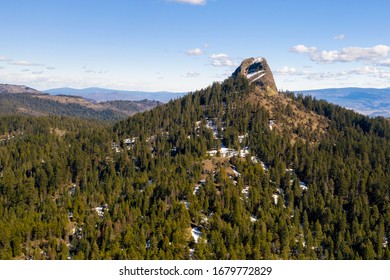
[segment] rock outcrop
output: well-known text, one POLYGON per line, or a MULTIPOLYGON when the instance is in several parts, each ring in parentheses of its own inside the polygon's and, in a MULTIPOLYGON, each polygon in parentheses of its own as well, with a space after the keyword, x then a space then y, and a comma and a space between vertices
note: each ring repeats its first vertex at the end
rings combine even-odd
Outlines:
POLYGON ((251 58, 245 59, 232 75, 234 77, 240 74, 246 76, 251 83, 255 83, 256 87, 257 87, 263 91, 268 95, 274 95, 278 93, 278 92, 273 76, 272 72, 266 60, 261 57, 256 58, 251 58))

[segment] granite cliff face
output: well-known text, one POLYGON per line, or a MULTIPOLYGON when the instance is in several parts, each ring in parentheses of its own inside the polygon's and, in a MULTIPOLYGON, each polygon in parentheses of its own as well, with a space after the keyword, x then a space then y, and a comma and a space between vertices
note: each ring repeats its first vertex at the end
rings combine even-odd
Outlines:
POLYGON ((245 59, 232 75, 234 77, 240 74, 246 76, 251 83, 255 83, 256 86, 263 91, 268 95, 274 95, 278 93, 278 92, 273 76, 272 72, 265 58, 259 57, 257 58, 251 58, 245 59))

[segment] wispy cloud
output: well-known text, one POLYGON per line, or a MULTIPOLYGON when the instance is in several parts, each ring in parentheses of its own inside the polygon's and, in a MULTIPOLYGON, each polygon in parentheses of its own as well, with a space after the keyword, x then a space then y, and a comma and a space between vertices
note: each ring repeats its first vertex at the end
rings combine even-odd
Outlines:
POLYGON ((199 77, 200 75, 200 73, 194 72, 189 72, 184 75, 181 76, 183 77, 192 78, 199 77))
POLYGON ((373 67, 367 66, 366 67, 353 69, 354 70, 349 71, 350 74, 362 75, 375 74, 379 73, 379 69, 377 67, 373 67))
POLYGON ((11 61, 7 62, 11 65, 24 66, 45 66, 42 64, 36 63, 32 63, 28 61, 22 60, 20 61, 11 61))
POLYGON ((382 61, 378 64, 381 66, 383 66, 390 67, 390 59, 388 59, 383 61, 382 61))
POLYGON ((104 70, 96 70, 92 67, 87 66, 83 66, 82 69, 84 69, 84 73, 102 74, 108 73, 108 71, 104 70))
POLYGON ((157 72, 156 75, 157 75, 157 79, 159 80, 163 80, 164 78, 162 74, 163 73, 157 72))
POLYGON ((274 71, 274 74, 278 76, 291 77, 296 76, 300 76, 305 79, 314 81, 337 80, 344 80, 359 76, 365 76, 373 78, 386 79, 390 79, 390 71, 384 68, 377 66, 366 66, 358 68, 353 68, 353 69, 335 72, 313 72, 304 70, 300 70, 293 67, 285 66, 280 69, 274 71))
POLYGON ((299 53, 304 53, 309 54, 312 61, 319 63, 324 63, 347 62, 363 61, 372 62, 376 62, 383 58, 387 57, 390 51, 390 46, 384 45, 377 45, 369 48, 355 47, 350 47, 344 48, 340 50, 331 50, 329 51, 325 50, 319 51, 314 47, 307 47, 304 45, 297 45, 292 48, 291 51, 299 53))
POLYGON ((349 74, 362 75, 368 75, 377 78, 381 78, 385 79, 390 78, 390 71, 385 70, 378 67, 364 66, 366 67, 361 68, 357 68, 350 71, 349 74))
POLYGON ((10 59, 6 57, 2 56, 0 56, 0 61, 5 62, 11 61, 10 60, 10 59))
POLYGON ((192 56, 198 56, 203 54, 203 52, 200 48, 196 48, 194 49, 188 50, 186 53, 187 55, 192 56))
POLYGON ((35 75, 39 75, 45 73, 42 71, 33 71, 35 72, 30 72, 35 75))
POLYGON ((307 74, 307 72, 300 70, 297 69, 293 67, 286 66, 282 67, 282 68, 275 71, 274 70, 274 74, 279 75, 303 75, 307 74))
POLYGON ((53 67, 46 67, 46 69, 51 70, 55 70, 57 68, 53 67))
POLYGON ((345 34, 340 34, 336 36, 333 38, 336 40, 344 40, 345 38, 345 34))
POLYGON ((348 71, 334 72, 312 73, 310 73, 305 77, 309 80, 326 80, 333 79, 340 80, 349 78, 355 76, 367 76, 375 78, 385 79, 389 79, 390 77, 390 71, 386 71, 382 69, 377 67, 366 66, 361 68, 356 68, 348 71))
POLYGON ((213 54, 210 56, 211 60, 211 65, 215 66, 216 67, 231 67, 235 65, 235 64, 234 60, 227 55, 222 53, 218 54, 213 54))
POLYGON ((346 72, 322 72, 318 73, 311 73, 306 76, 306 79, 309 80, 314 80, 318 81, 334 79, 344 79, 347 77, 348 73, 346 72))
POLYGON ((22 72, 30 72, 31 70, 26 68, 24 69, 19 70, 22 72))
POLYGON ((83 72, 87 73, 100 74, 104 74, 108 72, 108 71, 99 70, 99 71, 94 70, 90 69, 88 69, 83 72))
POLYGON ((194 5, 205 5, 207 1, 205 0, 166 0, 169 2, 173 2, 182 3, 194 5))
POLYGON ((295 45, 297 46, 293 46, 290 50, 293 52, 300 53, 314 53, 318 50, 317 49, 316 47, 308 47, 304 45, 295 45))

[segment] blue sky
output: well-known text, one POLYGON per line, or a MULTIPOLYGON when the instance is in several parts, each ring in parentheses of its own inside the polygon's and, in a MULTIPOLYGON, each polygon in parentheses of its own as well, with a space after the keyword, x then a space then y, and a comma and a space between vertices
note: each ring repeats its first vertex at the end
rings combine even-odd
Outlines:
POLYGON ((265 57, 274 73, 278 88, 292 90, 355 86, 362 87, 390 87, 390 1, 356 1, 230 0, 113 0, 108 1, 66 0, 10 1, 0 0, 0 83, 23 84, 40 90, 57 87, 101 87, 130 90, 161 91, 191 91, 203 88, 215 81, 220 81, 228 77, 244 58, 261 56, 265 57))

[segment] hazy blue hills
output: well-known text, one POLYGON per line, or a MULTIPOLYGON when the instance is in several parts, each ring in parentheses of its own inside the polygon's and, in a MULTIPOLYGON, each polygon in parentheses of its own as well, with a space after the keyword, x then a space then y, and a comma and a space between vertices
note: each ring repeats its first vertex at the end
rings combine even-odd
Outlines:
MULTIPOLYGON (((352 87, 348 88, 334 88, 300 91, 296 91, 296 93, 302 93, 305 95, 310 95, 318 99, 323 99, 329 102, 333 103, 369 116, 381 116, 390 117, 390 88, 385 88, 381 89, 375 88, 361 88, 352 87)), ((46 90, 43 92, 53 95, 67 95, 80 96, 86 99, 93 100, 97 102, 124 100, 138 101, 146 99, 159 101, 164 103, 184 95, 187 93, 160 91, 154 92, 117 90, 93 87, 83 89, 65 88, 59 88, 46 90)))
POLYGON ((350 88, 336 88, 324 89, 301 91, 297 91, 297 93, 302 93, 305 95, 310 95, 318 99, 323 99, 327 101, 344 107, 350 109, 352 109, 360 113, 374 117, 375 116, 379 116, 390 117, 390 88, 385 88, 381 89, 375 88, 356 88, 352 87, 350 88))
POLYGON ((102 120, 113 121, 124 119, 134 114, 154 108, 163 103, 158 101, 145 99, 139 100, 116 100, 101 102, 97 102, 89 98, 85 98, 78 95, 71 95, 76 92, 70 92, 66 94, 50 95, 22 85, 0 84, 0 116, 9 115, 47 116, 63 116, 102 120))
POLYGON ((131 91, 117 90, 101 88, 93 87, 82 89, 66 88, 62 88, 50 89, 43 91, 52 95, 71 95, 80 96, 84 98, 94 100, 98 102, 120 100, 124 100, 139 101, 147 99, 152 100, 160 101, 165 103, 172 99, 183 96, 185 93, 170 92, 164 91, 153 92, 137 91, 131 91))

